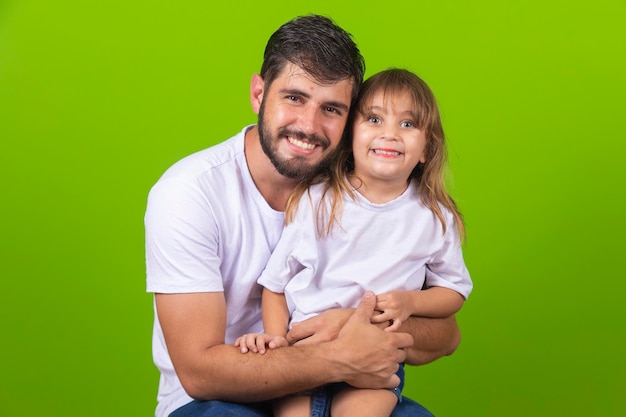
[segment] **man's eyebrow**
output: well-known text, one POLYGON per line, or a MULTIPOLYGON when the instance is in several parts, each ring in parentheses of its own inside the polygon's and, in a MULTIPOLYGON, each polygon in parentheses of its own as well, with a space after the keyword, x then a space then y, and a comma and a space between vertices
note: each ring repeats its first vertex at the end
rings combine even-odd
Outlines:
POLYGON ((310 95, 307 93, 303 91, 296 89, 283 89, 279 91, 283 94, 292 95, 302 96, 306 98, 310 98, 310 95))
MULTIPOLYGON (((301 96, 310 99, 311 95, 301 90, 295 89, 283 89, 279 91, 283 94, 301 96)), ((335 107, 347 112, 349 111, 349 106, 344 103, 340 102, 333 101, 329 101, 324 103, 325 106, 335 107)))
POLYGON ((349 110, 349 106, 341 102, 338 102, 333 101, 329 102, 326 102, 325 105, 338 108, 346 112, 350 111, 349 110))

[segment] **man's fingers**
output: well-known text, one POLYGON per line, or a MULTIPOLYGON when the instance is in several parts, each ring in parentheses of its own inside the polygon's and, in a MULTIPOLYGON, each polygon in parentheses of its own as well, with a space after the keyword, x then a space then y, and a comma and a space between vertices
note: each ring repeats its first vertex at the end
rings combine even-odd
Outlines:
POLYGON ((391 376, 391 380, 390 384, 389 389, 397 387, 400 385, 400 378, 396 375, 398 374, 394 374, 391 376))
POLYGON ((366 291, 360 301, 358 306, 354 313, 354 316, 359 317, 361 320, 369 322, 374 310, 376 303, 376 298, 375 294, 371 291, 366 291))
POLYGON ((286 338, 289 343, 293 343, 302 339, 304 339, 312 335, 313 332, 307 325, 310 321, 304 321, 306 322, 292 324, 292 327, 287 334, 286 338))
MULTIPOLYGON (((394 343, 396 347, 396 348, 401 349, 409 348, 413 346, 414 342, 414 340, 413 336, 407 333, 389 333, 394 339, 394 343)), ((405 358, 402 358, 403 362, 405 358)))

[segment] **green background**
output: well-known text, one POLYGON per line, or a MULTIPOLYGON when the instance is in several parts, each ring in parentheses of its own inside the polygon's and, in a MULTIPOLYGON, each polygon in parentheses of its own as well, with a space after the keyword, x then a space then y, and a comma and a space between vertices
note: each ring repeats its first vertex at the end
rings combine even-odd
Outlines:
POLYGON ((153 416, 158 375, 151 361, 152 297, 145 292, 143 217, 148 190, 166 168, 181 157, 231 136, 256 119, 248 100, 249 77, 260 68, 265 39, 284 21, 310 11, 329 15, 353 35, 367 60, 368 75, 393 65, 416 71, 431 85, 440 102, 450 150, 450 189, 467 219, 468 238, 465 254, 476 288, 459 317, 464 339, 455 355, 409 371, 407 393, 441 416, 624 416, 626 384, 623 253, 625 232, 624 119, 626 88, 626 4, 623 0, 571 1, 354 1, 232 1, 216 7, 203 0, 165 1, 4 0, 0 2, 0 179, 1 183, 0 416, 153 416))

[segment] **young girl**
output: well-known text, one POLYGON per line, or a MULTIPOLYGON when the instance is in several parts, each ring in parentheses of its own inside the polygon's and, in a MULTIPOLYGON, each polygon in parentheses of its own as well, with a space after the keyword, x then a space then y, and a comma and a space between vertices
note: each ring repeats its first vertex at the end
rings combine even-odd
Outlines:
MULTIPOLYGON (((446 152, 443 129, 436 101, 429 87, 413 73, 400 69, 389 69, 372 76, 363 85, 348 127, 349 132, 329 170, 310 183, 302 184, 293 194, 286 212, 286 227, 259 281, 264 287, 262 303, 265 334, 250 334, 240 337, 236 343, 243 353, 250 351, 264 353, 267 346, 274 348, 287 345, 285 337, 290 321, 298 322, 327 309, 354 307, 366 289, 378 294, 373 323, 391 323, 385 330, 394 332, 409 316, 444 317, 456 314, 472 290, 472 283, 462 256, 461 243, 464 233, 463 221, 455 204, 444 188, 443 170, 446 152)), ((353 415, 387 417, 401 398, 401 386, 394 390, 359 389, 345 385, 321 388, 331 395, 330 410, 333 417, 353 415)), ((310 416, 310 396, 296 395, 278 400, 275 416, 310 416)))

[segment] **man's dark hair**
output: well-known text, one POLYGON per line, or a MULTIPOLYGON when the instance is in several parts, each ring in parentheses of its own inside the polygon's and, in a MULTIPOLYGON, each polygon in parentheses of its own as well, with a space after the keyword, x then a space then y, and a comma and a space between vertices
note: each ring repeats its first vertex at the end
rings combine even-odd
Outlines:
POLYGON ((267 86, 271 84, 289 61, 303 69, 318 82, 324 84, 333 83, 347 79, 352 79, 354 83, 352 97, 353 102, 357 95, 365 74, 365 62, 351 35, 336 24, 328 17, 317 15, 308 15, 298 17, 282 25, 269 39, 264 52, 264 59, 260 74, 267 86))

